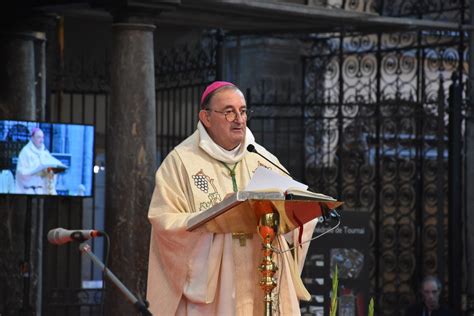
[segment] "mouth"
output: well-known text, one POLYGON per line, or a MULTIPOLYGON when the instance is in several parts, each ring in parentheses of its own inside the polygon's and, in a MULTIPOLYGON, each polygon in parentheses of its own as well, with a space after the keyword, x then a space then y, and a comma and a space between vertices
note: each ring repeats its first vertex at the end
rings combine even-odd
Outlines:
POLYGON ((233 132, 243 133, 243 128, 241 127, 234 127, 231 129, 232 131, 233 132))

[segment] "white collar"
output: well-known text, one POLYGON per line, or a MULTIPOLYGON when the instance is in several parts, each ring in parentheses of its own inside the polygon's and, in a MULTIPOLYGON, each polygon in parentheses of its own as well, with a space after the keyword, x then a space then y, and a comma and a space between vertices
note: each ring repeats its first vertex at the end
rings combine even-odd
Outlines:
POLYGON ((255 144, 255 139, 252 133, 248 127, 246 127, 246 130, 244 142, 231 151, 226 150, 214 142, 214 141, 209 135, 203 124, 199 120, 197 127, 200 136, 199 147, 205 151, 208 154, 215 159, 225 163, 236 163, 243 159, 243 158, 246 153, 246 149, 249 144, 255 144))
POLYGON ((30 140, 28 144, 27 144, 31 151, 32 151, 36 154, 39 155, 43 153, 45 149, 45 147, 43 143, 40 148, 37 148, 31 140, 30 140))

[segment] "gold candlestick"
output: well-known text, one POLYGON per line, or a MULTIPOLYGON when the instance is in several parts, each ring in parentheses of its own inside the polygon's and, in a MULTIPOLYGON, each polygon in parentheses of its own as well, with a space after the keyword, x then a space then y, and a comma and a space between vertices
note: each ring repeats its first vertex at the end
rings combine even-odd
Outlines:
POLYGON ((262 239, 262 250, 263 258, 259 268, 262 275, 260 286, 264 292, 264 299, 265 307, 264 316, 271 316, 273 312, 273 306, 272 291, 278 285, 274 275, 278 269, 272 257, 273 256, 272 243, 276 236, 279 223, 279 214, 275 212, 276 213, 268 213, 261 216, 258 228, 259 235, 262 239))

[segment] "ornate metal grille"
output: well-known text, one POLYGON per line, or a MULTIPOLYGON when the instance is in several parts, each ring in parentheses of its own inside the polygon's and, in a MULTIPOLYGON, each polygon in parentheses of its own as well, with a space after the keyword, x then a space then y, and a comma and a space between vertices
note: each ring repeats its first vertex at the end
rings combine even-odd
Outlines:
POLYGON ((465 51, 460 33, 424 32, 379 34, 319 38, 313 42, 312 53, 305 60, 305 119, 306 181, 314 188, 345 200, 346 209, 370 213, 372 230, 370 275, 372 292, 378 294, 378 304, 383 315, 396 315, 401 308, 414 300, 419 276, 426 274, 438 274, 444 282, 448 283, 447 196, 447 128, 448 118, 447 99, 452 73, 464 70, 465 51))
POLYGON ((216 79, 217 65, 216 57, 218 42, 214 33, 210 32, 205 34, 199 42, 181 47, 158 51, 156 57, 156 65, 155 69, 156 79, 157 133, 157 146, 159 162, 178 144, 193 132, 196 127, 199 108, 199 98, 206 85, 216 79))
MULTIPOLYGON (((447 182, 448 178, 448 97, 453 74, 459 71, 464 72, 463 81, 467 77, 464 63, 466 52, 461 34, 436 32, 402 33, 320 37, 312 40, 312 45, 304 62, 304 90, 301 102, 292 102, 294 96, 288 97, 286 102, 277 102, 278 98, 264 93, 248 93, 248 102, 255 112, 250 125, 258 141, 275 153, 297 178, 309 184, 313 190, 337 197, 344 201, 346 210, 369 213, 371 231, 369 267, 371 294, 377 298, 378 314, 395 315, 414 300, 420 278, 427 274, 439 275, 445 285, 449 283, 448 238, 447 182)), ((450 288, 446 286, 443 293, 447 299, 450 288)))

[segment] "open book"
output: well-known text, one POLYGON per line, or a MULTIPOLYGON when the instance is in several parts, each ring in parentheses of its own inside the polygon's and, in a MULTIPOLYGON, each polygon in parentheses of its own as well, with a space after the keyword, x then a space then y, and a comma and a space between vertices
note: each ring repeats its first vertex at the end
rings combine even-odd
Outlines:
POLYGON ((49 153, 47 154, 42 156, 40 160, 40 162, 31 172, 31 174, 35 174, 42 171, 46 169, 50 170, 55 173, 60 173, 65 171, 68 167, 59 160, 54 157, 50 154, 49 153))
POLYGON ((265 192, 280 192, 285 195, 285 199, 312 199, 322 201, 337 201, 337 200, 324 194, 308 191, 308 186, 292 179, 286 176, 281 175, 273 171, 263 167, 258 167, 255 172, 254 175, 249 182, 244 191, 265 192))
POLYGON ((213 206, 207 210, 193 215, 188 221, 186 230, 191 231, 201 227, 207 231, 219 233, 253 233, 257 227, 260 215, 258 210, 262 205, 275 211, 280 214, 280 222, 279 229, 280 233, 285 233, 317 217, 322 216, 329 211, 338 207, 344 203, 326 195, 308 191, 305 185, 267 169, 263 168, 258 168, 245 190, 234 193, 218 204, 213 206), (264 188, 267 184, 272 186, 264 188))
POLYGON ((67 168, 68 167, 64 165, 60 163, 61 164, 53 163, 45 163, 47 164, 41 163, 43 164, 40 164, 35 168, 31 171, 31 174, 35 174, 40 172, 46 169, 53 171, 55 173, 59 173, 64 172, 67 168))
POLYGON ((330 196, 321 193, 317 193, 306 190, 303 190, 295 188, 290 188, 285 191, 285 195, 287 200, 308 199, 322 201, 329 201, 336 202, 338 201, 334 198, 330 196))

